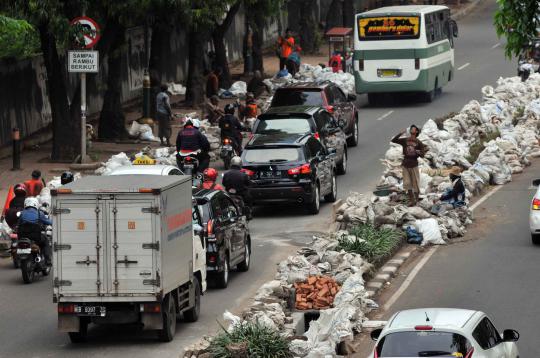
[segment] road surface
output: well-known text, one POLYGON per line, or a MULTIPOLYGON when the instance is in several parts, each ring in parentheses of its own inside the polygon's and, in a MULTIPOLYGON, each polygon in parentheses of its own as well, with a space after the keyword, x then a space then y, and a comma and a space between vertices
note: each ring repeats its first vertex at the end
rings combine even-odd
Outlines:
MULTIPOLYGON (((58 333, 56 329, 56 316, 49 280, 42 280, 31 285, 23 285, 19 271, 13 270, 7 260, 0 261, 0 334, 1 340, 0 357, 85 357, 89 356, 112 357, 144 357, 159 355, 163 357, 177 357, 185 346, 202 336, 217 330, 216 320, 220 319, 225 309, 237 311, 242 308, 260 285, 274 277, 277 262, 295 251, 297 247, 308 242, 314 231, 327 231, 330 221, 331 205, 323 205, 319 216, 308 216, 296 208, 270 208, 257 211, 251 226, 254 243, 252 267, 249 272, 232 275, 229 287, 225 290, 209 290, 202 300, 202 314, 198 323, 179 325, 175 340, 169 344, 157 343, 152 333, 142 333, 131 327, 96 327, 89 330, 89 343, 78 345, 70 344, 67 335, 58 333)), ((422 125, 428 118, 436 118, 459 109, 471 99, 480 99, 480 88, 486 84, 494 84, 499 76, 515 75, 515 63, 506 61, 492 25, 492 16, 496 6, 494 0, 488 0, 460 22, 460 36, 456 42, 455 62, 456 72, 454 81, 444 88, 442 95, 429 105, 401 95, 393 102, 381 107, 369 108, 365 96, 360 96, 358 100, 360 111, 360 134, 358 147, 350 149, 348 174, 338 178, 339 197, 345 197, 351 191, 367 191, 373 188, 382 172, 379 159, 384 155, 390 138, 401 129, 412 124, 422 125)))

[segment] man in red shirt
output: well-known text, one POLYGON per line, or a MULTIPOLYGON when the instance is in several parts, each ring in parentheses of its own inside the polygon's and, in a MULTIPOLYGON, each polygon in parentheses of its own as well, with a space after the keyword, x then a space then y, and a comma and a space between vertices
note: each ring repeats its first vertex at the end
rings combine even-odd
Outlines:
POLYGON ((41 192, 44 187, 44 183, 42 178, 41 177, 41 172, 38 170, 34 170, 31 175, 32 179, 25 181, 24 184, 27 190, 27 196, 30 197, 34 197, 40 195, 41 192))
POLYGON ((342 70, 342 58, 340 54, 336 52, 335 51, 329 61, 329 66, 332 67, 333 72, 336 73, 342 70))
POLYGON ((279 67, 280 65, 279 72, 285 67, 287 58, 289 57, 293 50, 295 43, 294 37, 292 37, 292 31, 287 27, 284 38, 281 35, 278 39, 278 45, 280 50, 280 54, 279 59, 280 62, 279 67))
POLYGON ((222 185, 216 183, 216 181, 218 173, 216 169, 212 168, 208 168, 204 170, 203 175, 203 182, 201 186, 203 189, 214 190, 224 190, 223 186, 220 186, 222 185))

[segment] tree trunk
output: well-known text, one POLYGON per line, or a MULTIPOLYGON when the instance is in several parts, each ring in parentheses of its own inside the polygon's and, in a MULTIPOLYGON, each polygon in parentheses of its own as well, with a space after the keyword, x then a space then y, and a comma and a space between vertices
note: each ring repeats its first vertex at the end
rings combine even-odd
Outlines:
MULTIPOLYGON (((344 16, 343 1, 341 0, 332 0, 332 2, 326 16, 325 32, 335 27, 342 27, 343 25, 344 16)), ((354 17, 354 14, 350 15, 354 17)))
POLYGON ((198 106, 204 102, 205 87, 204 86, 206 82, 203 73, 203 68, 204 48, 202 44, 206 43, 209 37, 209 33, 195 27, 191 27, 189 37, 188 75, 186 87, 186 105, 198 106))
POLYGON ((104 96, 104 100, 99 121, 99 128, 98 135, 100 139, 112 139, 125 138, 127 135, 125 124, 125 118, 122 106, 122 85, 122 72, 122 52, 125 42, 125 29, 117 23, 115 23, 116 28, 115 35, 112 45, 112 49, 109 53, 107 59, 108 66, 107 81, 107 89, 104 96))
POLYGON ((344 27, 353 28, 354 26, 354 21, 356 12, 354 4, 354 0, 344 0, 343 5, 343 23, 344 27))
POLYGON ((301 11, 299 15, 300 17, 300 21, 299 23, 300 27, 299 31, 300 37, 300 42, 303 52, 309 54, 318 53, 320 43, 318 43, 317 37, 318 23, 315 14, 312 1, 310 0, 302 0, 300 7, 301 11))
POLYGON ((251 13, 253 13, 253 18, 250 24, 253 31, 252 37, 253 43, 253 50, 252 54, 253 58, 253 70, 257 72, 257 70, 264 74, 263 48, 264 44, 263 31, 264 31, 265 23, 264 17, 253 9, 251 13))
POLYGON ((152 90, 150 104, 150 114, 151 118, 156 118, 156 97, 160 86, 164 80, 163 75, 165 68, 165 59, 170 49, 170 40, 172 32, 177 30, 169 26, 161 24, 156 24, 152 27, 151 44, 149 66, 149 71, 152 90))
POLYGON ((220 80, 220 87, 225 88, 229 88, 232 83, 230 71, 227 57, 227 53, 224 39, 226 33, 230 27, 240 7, 241 2, 237 1, 229 10, 222 24, 215 27, 212 32, 212 38, 214 46, 216 67, 222 68, 222 74, 220 80))
POLYGON ((80 132, 81 124, 80 117, 76 118, 70 117, 70 107, 68 101, 68 96, 65 75, 63 71, 64 67, 59 58, 54 35, 50 32, 48 24, 41 24, 38 28, 41 46, 47 74, 47 79, 46 83, 51 109, 53 132, 53 146, 51 156, 51 160, 73 160, 80 152, 80 132))

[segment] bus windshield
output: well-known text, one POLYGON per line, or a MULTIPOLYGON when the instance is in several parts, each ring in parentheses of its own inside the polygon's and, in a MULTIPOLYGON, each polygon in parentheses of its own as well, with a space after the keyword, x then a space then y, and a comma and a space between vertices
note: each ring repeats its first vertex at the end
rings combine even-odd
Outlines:
POLYGON ((420 18, 417 16, 379 16, 375 17, 358 17, 358 37, 360 41, 379 40, 414 39, 419 38, 420 32, 420 18))

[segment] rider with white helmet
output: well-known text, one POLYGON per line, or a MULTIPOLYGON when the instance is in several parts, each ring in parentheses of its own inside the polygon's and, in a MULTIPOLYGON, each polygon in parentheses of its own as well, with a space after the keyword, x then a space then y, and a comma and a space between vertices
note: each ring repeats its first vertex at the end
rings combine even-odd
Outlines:
POLYGON ((48 240, 42 240, 41 233, 43 226, 48 226, 52 225, 52 222, 43 212, 39 210, 39 200, 35 197, 27 197, 24 203, 25 208, 20 214, 18 226, 18 236, 22 238, 27 238, 37 243, 40 247, 45 257, 46 263, 47 265, 51 265, 51 249, 48 240))

